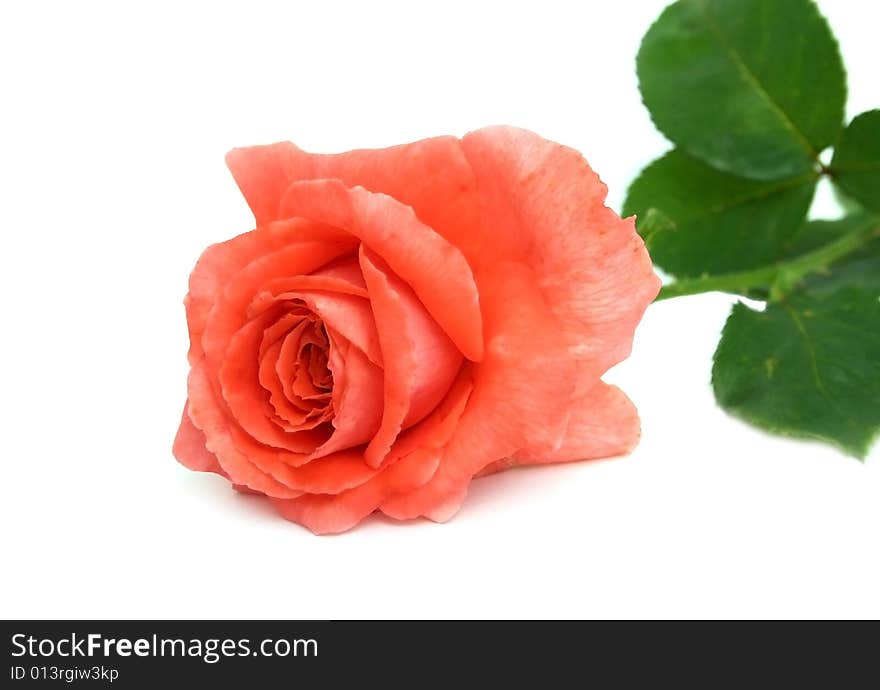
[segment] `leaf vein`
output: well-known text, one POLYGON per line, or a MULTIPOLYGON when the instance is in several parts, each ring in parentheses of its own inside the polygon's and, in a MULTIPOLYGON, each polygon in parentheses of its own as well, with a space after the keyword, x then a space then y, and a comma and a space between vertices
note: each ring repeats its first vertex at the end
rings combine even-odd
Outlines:
POLYGON ((806 185, 819 179, 817 173, 810 173, 799 177, 790 179, 775 185, 764 187, 709 207, 703 211, 687 217, 688 222, 699 221, 720 213, 757 201, 768 198, 785 191, 806 185))
POLYGON ((777 116, 784 127, 792 133, 811 158, 816 159, 818 155, 811 143, 767 90, 741 56, 728 42, 710 14, 705 0, 700 0, 698 4, 709 28, 727 54, 741 76, 755 88, 757 92, 766 102, 777 116))
POLYGON ((780 303, 795 325, 796 328, 803 338, 809 358, 814 381, 818 390, 821 394, 832 407, 836 407, 829 394, 822 380, 819 372, 817 356, 812 342, 802 321, 795 310, 786 304, 780 303))

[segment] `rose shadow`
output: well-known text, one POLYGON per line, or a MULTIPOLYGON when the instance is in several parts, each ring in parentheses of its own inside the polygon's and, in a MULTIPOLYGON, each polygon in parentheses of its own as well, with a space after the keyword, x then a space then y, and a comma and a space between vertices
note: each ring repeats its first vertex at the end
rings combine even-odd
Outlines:
MULTIPOLYGON (((534 499, 535 492, 551 494, 568 473, 573 478, 575 474, 604 466, 621 458, 613 457, 559 464, 518 466, 474 480, 460 509, 448 522, 468 520, 495 513, 500 509, 507 509, 518 500, 524 506, 534 499)), ((286 522, 294 529, 305 535, 312 535, 307 529, 281 517, 265 496, 244 493, 234 490, 224 478, 207 473, 185 473, 183 477, 188 493, 196 495, 215 508, 219 502, 225 502, 225 509, 252 517, 255 521, 275 524, 286 522)), ((339 537, 388 528, 401 529, 423 529, 429 526, 439 527, 443 525, 423 517, 411 520, 398 520, 376 511, 348 532, 320 536, 327 537, 339 537)))
POLYGON ((222 510, 234 511, 238 514, 249 515, 261 521, 274 522, 279 518, 278 514, 264 496, 241 493, 232 488, 226 479, 210 473, 194 473, 190 472, 185 474, 183 480, 186 484, 188 493, 196 496, 207 505, 215 506, 220 505, 222 510))

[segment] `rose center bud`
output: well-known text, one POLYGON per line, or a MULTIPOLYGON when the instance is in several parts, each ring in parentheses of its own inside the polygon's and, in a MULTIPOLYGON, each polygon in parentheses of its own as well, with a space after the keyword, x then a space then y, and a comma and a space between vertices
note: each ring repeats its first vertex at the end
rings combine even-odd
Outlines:
MULTIPOLYGON (((327 346, 320 347, 310 343, 304 347, 300 364, 306 364, 313 383, 316 388, 326 392, 332 390, 332 374, 328 367, 328 357, 327 346)), ((326 340, 326 332, 322 322, 319 327, 322 335, 326 340)))
POLYGON ((260 351, 259 380, 266 393, 267 416, 285 431, 304 431, 328 424, 333 415, 332 397, 333 375, 329 366, 330 341, 322 319, 299 300, 292 300, 281 305, 278 318, 265 330, 260 351))

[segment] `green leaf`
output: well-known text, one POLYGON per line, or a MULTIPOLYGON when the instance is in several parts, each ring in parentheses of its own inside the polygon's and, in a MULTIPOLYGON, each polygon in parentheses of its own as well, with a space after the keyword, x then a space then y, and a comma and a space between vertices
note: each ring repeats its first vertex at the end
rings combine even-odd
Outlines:
POLYGON ((857 116, 844 131, 838 144, 830 167, 833 181, 847 194, 869 209, 880 211, 880 110, 872 110, 857 116))
POLYGON ((839 50, 828 24, 810 0, 681 0, 667 7, 644 37, 636 63, 643 99, 659 129, 679 147, 714 167, 750 178, 772 180, 797 176, 813 169, 819 152, 836 141, 842 127, 846 92, 845 73, 839 50))
POLYGON ((631 185, 623 209, 623 216, 638 215, 638 231, 650 241, 650 251, 655 264, 671 275, 682 278, 744 270, 772 263, 780 258, 805 219, 814 192, 817 174, 811 171, 797 178, 773 182, 751 180, 718 171, 679 150, 673 150, 649 165, 631 185), (657 218, 664 219, 659 230, 657 218))
POLYGON ((804 225, 788 251, 793 265, 853 236, 868 240, 817 273, 807 275, 796 290, 777 302, 770 302, 762 313, 740 304, 736 304, 726 324, 715 357, 712 382, 720 406, 754 424, 774 432, 828 441, 859 457, 864 457, 880 427, 880 217, 861 214, 834 221, 812 221, 804 225))
POLYGON ((714 360, 712 383, 717 400, 723 408, 753 424, 773 432, 800 437, 819 439, 836 445, 855 457, 864 458, 880 427, 880 303, 877 291, 853 284, 825 293, 808 290, 791 296, 784 302, 768 304, 764 312, 755 311, 740 303, 735 306, 725 326, 714 360))

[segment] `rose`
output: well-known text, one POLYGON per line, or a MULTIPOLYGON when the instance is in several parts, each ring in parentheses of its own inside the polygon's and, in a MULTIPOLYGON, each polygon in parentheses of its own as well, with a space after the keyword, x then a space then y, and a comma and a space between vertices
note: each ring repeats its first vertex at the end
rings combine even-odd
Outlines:
POLYGON ((282 515, 318 533, 346 531, 376 509, 399 520, 423 516, 442 522, 458 511, 472 478, 518 464, 557 462, 617 455, 629 451, 639 439, 639 421, 634 407, 620 390, 601 381, 600 375, 629 354, 634 329, 660 286, 632 219, 622 220, 604 205, 606 188, 577 152, 513 127, 492 127, 457 138, 441 137, 386 149, 313 156, 288 143, 232 150, 226 160, 256 218, 256 229, 206 249, 194 269, 185 303, 190 337, 188 399, 174 446, 175 456, 191 470, 218 472, 239 488, 268 496, 282 515))

